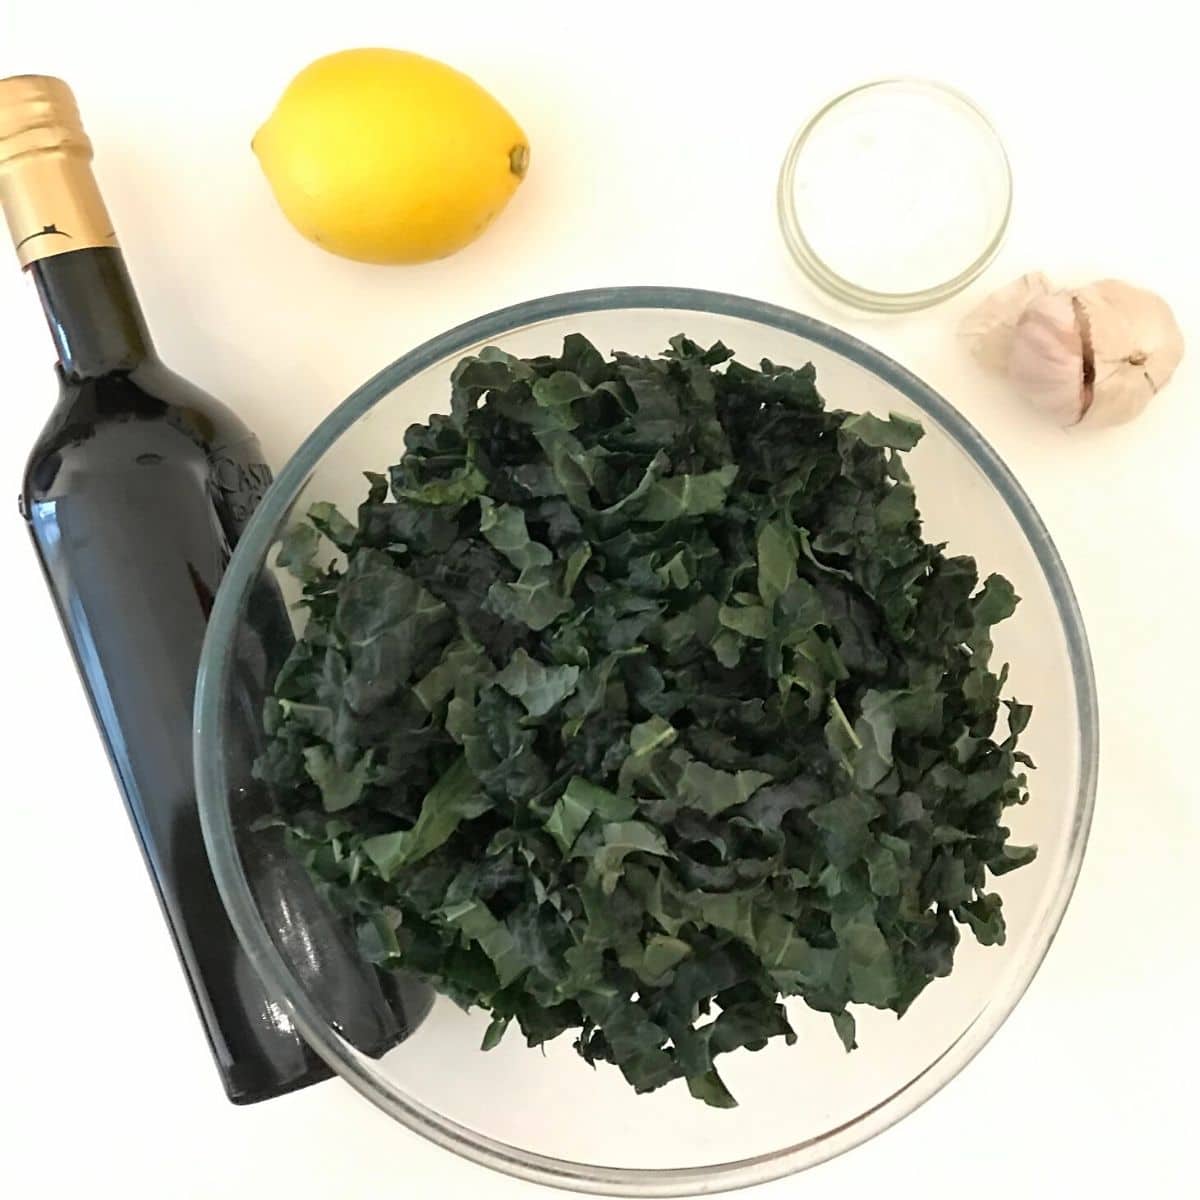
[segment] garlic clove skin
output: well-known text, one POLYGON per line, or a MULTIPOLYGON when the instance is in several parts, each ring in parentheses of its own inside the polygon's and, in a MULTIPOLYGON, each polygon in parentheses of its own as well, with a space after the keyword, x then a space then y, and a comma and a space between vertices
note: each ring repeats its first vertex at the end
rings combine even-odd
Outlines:
POLYGON ((1049 279, 1039 271, 1025 275, 988 296, 962 320, 959 332, 971 353, 985 368, 997 372, 1004 372, 1007 368, 1013 341, 1020 318, 1032 302, 1050 294, 1054 289, 1049 279))
POLYGON ((1089 425, 1112 425, 1127 422, 1142 412, 1159 390, 1167 384, 1184 355, 1184 338, 1170 306, 1159 295, 1118 280, 1101 280, 1073 294, 1082 321, 1085 340, 1090 342, 1094 378, 1092 403, 1084 415, 1089 425))
POLYGON ((1085 370, 1085 343, 1077 308, 1070 293, 1058 292, 1035 299, 1025 307, 1013 333, 1006 365, 1008 373, 1018 390, 1033 404, 1065 427, 1077 424, 1092 405, 1093 395, 1085 370))

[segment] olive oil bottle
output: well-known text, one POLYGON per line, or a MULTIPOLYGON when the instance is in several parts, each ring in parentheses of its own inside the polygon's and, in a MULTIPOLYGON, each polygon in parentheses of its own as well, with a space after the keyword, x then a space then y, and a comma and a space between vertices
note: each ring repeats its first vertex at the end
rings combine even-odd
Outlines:
MULTIPOLYGON (((0 81, 0 197, 20 262, 30 277, 45 312, 57 357, 58 399, 28 461, 20 503, 229 1097, 238 1104, 260 1100, 324 1078, 330 1072, 298 1035, 288 1012, 265 989, 230 925, 209 868, 199 824, 192 766, 192 699, 208 614, 231 550, 271 476, 256 438, 230 410, 165 366, 157 355, 90 166, 91 152, 69 87, 53 77, 19 76, 0 81)), ((377 982, 284 846, 265 837, 246 861, 260 904, 292 964, 347 1038, 365 1052, 380 1053, 401 1038, 409 1021, 386 1002, 377 982)), ((285 649, 291 628, 277 596, 266 598, 276 617, 245 636, 264 643, 241 657, 265 672, 285 649)), ((104 927, 101 886, 91 904, 96 936, 112 939, 115 962, 130 955, 120 930, 104 927)), ((247 714, 247 737, 252 737, 257 714, 247 714)))

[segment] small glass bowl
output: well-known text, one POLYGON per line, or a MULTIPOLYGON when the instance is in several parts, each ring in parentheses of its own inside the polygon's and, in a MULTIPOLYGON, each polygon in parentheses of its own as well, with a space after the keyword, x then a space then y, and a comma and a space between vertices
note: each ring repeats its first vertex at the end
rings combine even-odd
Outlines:
POLYGON ((999 134, 984 115, 968 98, 943 85, 918 80, 890 79, 860 85, 826 104, 799 132, 785 156, 778 185, 778 216, 788 248, 805 273, 833 298, 859 309, 888 313, 911 312, 942 301, 968 286, 995 258, 1006 232, 1012 207, 1012 174, 999 134))

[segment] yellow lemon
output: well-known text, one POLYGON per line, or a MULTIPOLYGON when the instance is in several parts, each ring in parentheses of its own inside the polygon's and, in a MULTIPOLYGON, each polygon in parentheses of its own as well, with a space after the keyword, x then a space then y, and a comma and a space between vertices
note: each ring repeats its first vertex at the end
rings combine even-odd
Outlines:
POLYGON ((281 209, 299 232, 323 248, 352 259, 376 263, 416 263, 450 255, 476 238, 502 209, 523 179, 529 160, 528 139, 510 114, 481 86, 449 66, 414 53, 385 49, 358 49, 336 53, 313 62, 293 79, 252 144, 281 209))

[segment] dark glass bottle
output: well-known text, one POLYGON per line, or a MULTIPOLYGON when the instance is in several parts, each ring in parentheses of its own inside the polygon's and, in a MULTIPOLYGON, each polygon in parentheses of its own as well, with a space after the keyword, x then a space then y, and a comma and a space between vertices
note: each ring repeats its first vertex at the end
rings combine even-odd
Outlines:
MULTIPOLYGON (((271 477, 256 438, 229 410, 159 362, 90 172, 90 151, 69 91, 59 80, 29 76, 0 81, 0 193, 15 241, 45 309, 58 356, 59 400, 28 461, 21 505, 111 759, 229 1097, 243 1104, 301 1087, 330 1073, 295 1031, 289 1015, 265 990, 230 925, 211 874, 200 831, 192 768, 193 695, 207 618, 231 549, 271 477)), ((406 1014, 390 1008, 374 976, 282 845, 268 833, 252 842, 245 862, 264 914, 275 929, 278 943, 344 1036, 365 1052, 379 1054, 405 1034, 406 1014)), ((280 597, 268 592, 258 599, 258 616, 238 652, 239 670, 255 673, 246 686, 259 694, 292 635, 280 597)), ((245 753, 252 754, 258 715, 247 711, 245 753)), ((266 800, 247 795, 238 800, 249 815, 266 800)))

